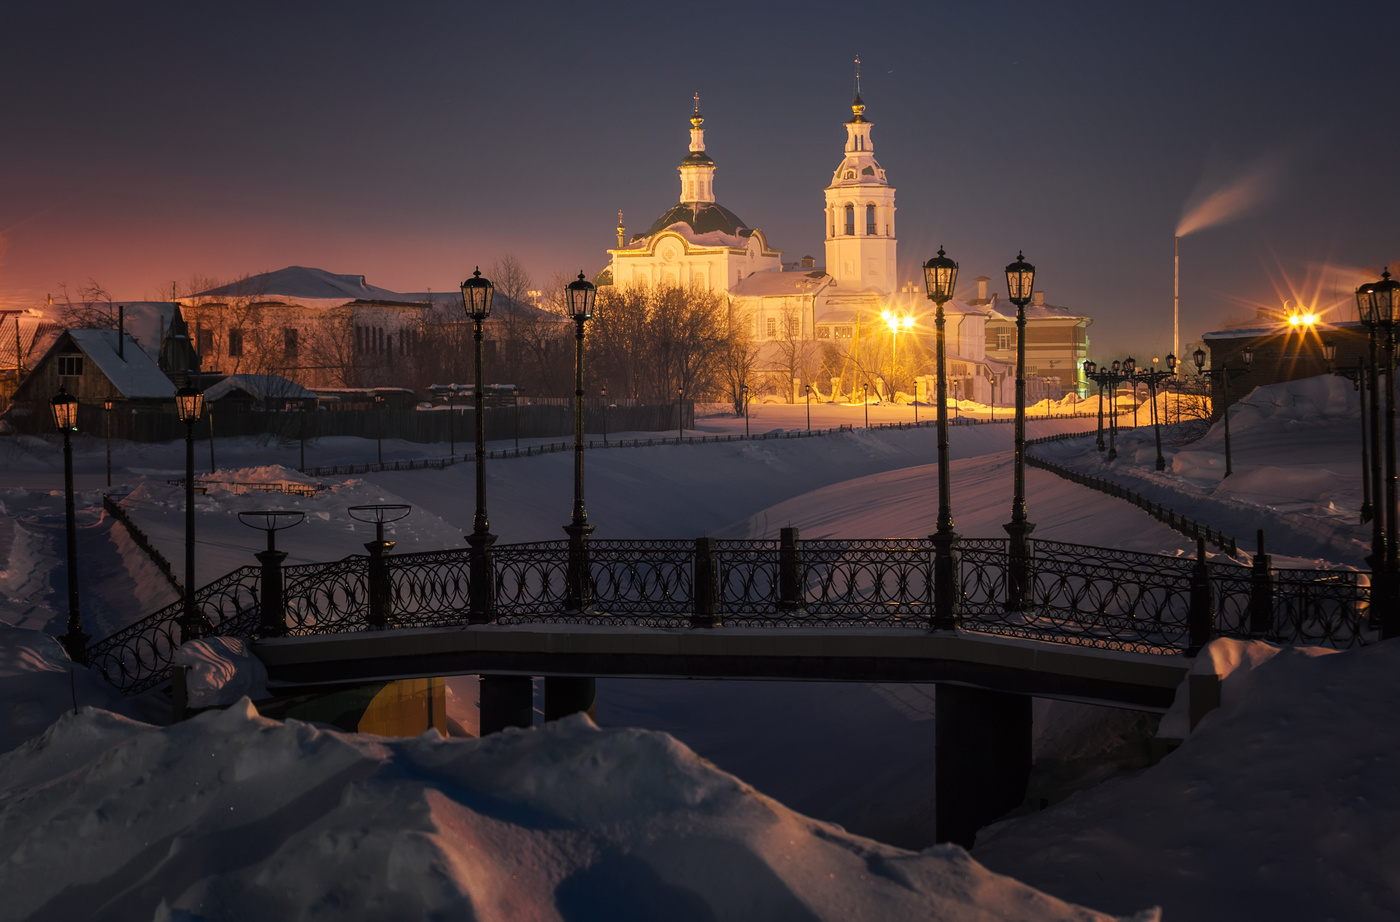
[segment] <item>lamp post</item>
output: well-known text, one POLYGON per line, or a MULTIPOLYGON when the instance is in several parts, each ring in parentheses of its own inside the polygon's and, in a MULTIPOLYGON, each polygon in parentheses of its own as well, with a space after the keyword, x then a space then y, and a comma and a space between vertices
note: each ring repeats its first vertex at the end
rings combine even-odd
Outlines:
POLYGON ((868 381, 863 384, 863 404, 864 410, 865 428, 869 429, 869 412, 868 389, 868 381))
POLYGON ((591 606, 591 583, 589 568, 587 539, 594 527, 588 524, 584 500, 584 436, 583 413, 584 386, 583 369, 585 323, 590 320, 597 288, 580 272, 578 278, 566 287, 566 301, 571 315, 576 324, 574 451, 574 499, 571 523, 564 528, 569 540, 569 549, 565 608, 572 611, 584 611, 591 606))
POLYGON ((177 390, 175 397, 179 418, 186 428, 185 528, 185 564, 184 607, 180 623, 182 642, 204 637, 210 625, 196 607, 195 600, 196 583, 195 578, 194 429, 203 411, 203 394, 187 383, 177 390))
POLYGON ((384 401, 384 395, 375 393, 374 398, 376 426, 377 460, 381 468, 383 463, 382 450, 382 425, 384 401))
POLYGON ((1007 608, 1011 611, 1025 611, 1029 591, 1029 559, 1028 536, 1035 527, 1027 518, 1025 495, 1025 373, 1026 324, 1025 307, 1031 300, 1036 267, 1024 261, 1023 253, 1018 252, 1017 260, 1005 268, 1009 298, 1017 307, 1017 371, 1015 395, 1014 486, 1011 521, 1004 527, 1010 537, 1010 566, 1008 570, 1008 593, 1007 608))
POLYGON ((811 397, 811 388, 810 384, 805 384, 804 386, 806 405, 806 428, 809 433, 811 430, 811 419, 810 415, 811 397))
POLYGON ((1330 341, 1326 341, 1323 346, 1329 373, 1343 377, 1352 382, 1354 389, 1358 392, 1361 435, 1361 461, 1363 493, 1363 500, 1360 510, 1360 520, 1362 524, 1372 521, 1374 513, 1371 490, 1371 468, 1367 437, 1368 431, 1366 417, 1366 370, 1363 362, 1359 361, 1355 370, 1337 370, 1335 366, 1336 346, 1330 341))
MULTIPOLYGON (((1233 474, 1232 464, 1231 437, 1229 421, 1229 410, 1228 389, 1231 371, 1227 363, 1223 363, 1219 369, 1204 370, 1205 352, 1199 348, 1193 352, 1193 361, 1201 378, 1220 384, 1221 392, 1222 415, 1224 423, 1224 439, 1226 463, 1225 478, 1233 474)), ((1253 354, 1252 350, 1246 349, 1241 352, 1241 359, 1245 366, 1244 373, 1252 366, 1253 354)))
POLYGON ((469 546, 470 590, 470 621, 477 623, 490 622, 494 617, 494 574, 490 551, 496 537, 490 533, 486 503, 483 362, 483 323, 489 317, 494 287, 490 281, 482 277, 478 269, 460 286, 465 313, 473 322, 474 357, 475 507, 472 533, 465 537, 469 546))
POLYGON ((889 383, 889 393, 892 403, 897 390, 897 338, 900 328, 909 329, 913 323, 913 316, 908 313, 902 314, 889 310, 883 310, 882 317, 890 329, 892 337, 891 372, 889 383))
POLYGON ((455 458, 455 401, 456 385, 450 385, 447 394, 447 399, 449 410, 449 441, 450 445, 449 452, 450 457, 455 458))
POLYGON ((607 386, 605 382, 601 387, 601 394, 603 403, 602 412, 602 423, 604 443, 608 445, 608 401, 607 386))
MULTIPOLYGON (((1358 306, 1369 327, 1384 336, 1384 367, 1386 382, 1384 509, 1376 510, 1373 528, 1373 549, 1369 562, 1380 577, 1373 588, 1374 598, 1378 600, 1379 617, 1372 620, 1380 626, 1383 640, 1400 635, 1400 563, 1397 559, 1397 504, 1395 361, 1395 330, 1397 308, 1400 297, 1400 283, 1392 279, 1387 267, 1379 281, 1361 286, 1357 291, 1358 306)), ((1373 418, 1373 471, 1380 468, 1379 448, 1375 444, 1375 410, 1377 403, 1375 387, 1378 383, 1378 371, 1373 360, 1371 371, 1373 418)), ((1376 504, 1382 501, 1378 484, 1373 493, 1376 504)))
POLYGON ((678 436, 678 445, 683 441, 683 400, 684 388, 677 388, 677 414, 678 436))
POLYGON ((931 536, 935 551, 935 598, 934 629, 953 629, 957 626, 958 602, 957 567, 952 551, 957 541, 951 510, 951 479, 949 451, 945 334, 945 305, 953 296, 959 264, 947 257, 941 246, 938 254, 924 264, 927 297, 935 303, 936 350, 938 506, 935 534, 931 536))
MULTIPOLYGON (((1167 370, 1165 372, 1154 369, 1140 373, 1138 378, 1146 383, 1149 389, 1150 399, 1150 418, 1153 426, 1156 449, 1156 469, 1160 471, 1165 470, 1165 460, 1162 452, 1160 432, 1160 420, 1156 400, 1159 384, 1174 377, 1178 360, 1174 354, 1167 354, 1166 359, 1167 370)), ((1154 358, 1152 362, 1156 363, 1158 359, 1154 358)))
POLYGON ((68 608, 67 632, 60 640, 71 659, 81 665, 87 666, 86 644, 91 637, 83 632, 79 600, 76 539, 77 535, 76 526, 71 433, 77 429, 78 402, 61 384, 58 393, 50 402, 55 427, 63 436, 65 491, 66 552, 68 608))
POLYGON ((106 484, 110 489, 112 482, 111 472, 112 468, 111 460, 112 414, 114 402, 111 398, 104 400, 104 414, 106 433, 106 484))
POLYGON ((745 425, 745 433, 747 439, 750 435, 749 408, 749 386, 745 383, 740 386, 745 425))

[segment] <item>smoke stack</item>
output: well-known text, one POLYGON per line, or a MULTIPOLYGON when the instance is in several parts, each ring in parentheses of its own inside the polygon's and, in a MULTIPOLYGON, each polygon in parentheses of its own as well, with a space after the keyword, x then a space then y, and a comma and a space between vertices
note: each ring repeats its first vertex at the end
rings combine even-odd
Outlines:
POLYGON ((124 305, 118 305, 118 357, 124 361, 124 305))
POLYGON ((1036 306, 1044 306, 1044 293, 1042 289, 1041 291, 1033 291, 1033 295, 1032 304, 1036 306))
POLYGON ((977 297, 979 303, 986 303, 988 299, 988 288, 989 278, 985 276, 981 276, 976 279, 978 292, 977 297))

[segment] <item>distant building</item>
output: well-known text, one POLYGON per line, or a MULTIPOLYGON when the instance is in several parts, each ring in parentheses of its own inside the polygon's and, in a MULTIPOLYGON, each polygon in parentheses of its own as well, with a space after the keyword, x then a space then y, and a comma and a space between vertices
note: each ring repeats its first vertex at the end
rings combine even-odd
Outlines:
MULTIPOLYGON (((1046 398, 1058 399, 1072 393, 1082 397, 1088 392, 1082 363, 1090 357, 1088 327, 1093 322, 1090 318, 1069 308, 1046 304, 1043 291, 1035 291, 1031 302, 1026 307, 1026 358, 1027 400, 1033 403, 1046 398)), ((989 299, 986 292, 989 278, 978 277, 979 296, 976 302, 990 307, 986 328, 986 353, 989 359, 1006 367, 1014 378, 1017 351, 1017 307, 1009 302, 1001 303, 995 294, 989 299)))

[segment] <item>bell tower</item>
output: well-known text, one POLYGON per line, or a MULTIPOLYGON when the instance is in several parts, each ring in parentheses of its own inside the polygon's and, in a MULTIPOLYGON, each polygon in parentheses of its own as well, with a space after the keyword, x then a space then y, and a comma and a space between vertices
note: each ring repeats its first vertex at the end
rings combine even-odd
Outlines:
POLYGON ((840 289, 859 291, 872 288, 887 292, 896 289, 895 188, 889 185, 885 171, 874 158, 871 137, 872 124, 864 117, 865 105, 860 94, 858 57, 856 62, 856 88, 850 121, 846 122, 847 138, 843 158, 825 192, 825 242, 826 270, 840 289))
POLYGON ((716 168, 714 163, 705 152, 703 120, 700 111, 698 91, 694 97, 694 111, 690 121, 692 126, 689 153, 677 168, 681 179, 680 203, 694 206, 701 203, 714 203, 713 176, 716 168))

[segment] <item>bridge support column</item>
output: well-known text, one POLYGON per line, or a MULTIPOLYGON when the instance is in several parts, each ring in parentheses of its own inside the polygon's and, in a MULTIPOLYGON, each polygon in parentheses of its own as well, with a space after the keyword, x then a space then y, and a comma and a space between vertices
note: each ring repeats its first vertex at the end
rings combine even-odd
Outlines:
POLYGON ((1023 802, 1031 767, 1032 697, 943 683, 936 686, 935 711, 936 754, 935 828, 936 840, 971 847, 977 830, 999 818, 1023 802))
POLYGON ((546 721, 553 721, 577 713, 587 713, 591 720, 596 718, 596 680, 591 677, 567 676, 549 676, 544 679, 544 715, 546 721))
POLYGON ((391 598, 387 559, 389 552, 396 546, 394 541, 374 540, 364 545, 369 553, 368 567, 369 625, 373 631, 387 627, 390 618, 391 598))
POLYGON ((531 676, 499 675, 481 675, 479 689, 480 716, 479 735, 484 736, 512 727, 527 728, 533 726, 533 685, 531 676))

